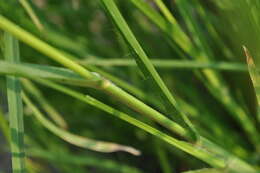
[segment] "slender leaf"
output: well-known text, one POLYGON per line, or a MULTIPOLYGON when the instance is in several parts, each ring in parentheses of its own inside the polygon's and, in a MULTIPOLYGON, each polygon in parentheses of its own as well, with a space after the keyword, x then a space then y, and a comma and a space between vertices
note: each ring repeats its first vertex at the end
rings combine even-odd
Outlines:
POLYGON ((91 86, 97 82, 100 80, 86 80, 73 72, 69 70, 62 68, 55 67, 51 66, 38 65, 32 64, 27 64, 23 63, 17 64, 1 61, 0 62, 0 74, 11 75, 22 77, 33 78, 42 78, 55 81, 69 84, 79 86, 91 86))
POLYGON ((131 147, 121 145, 113 143, 107 142, 98 141, 84 137, 73 134, 56 126, 51 122, 43 116, 43 115, 38 109, 27 96, 23 93, 22 96, 23 99, 26 104, 32 111, 35 116, 41 124, 53 133, 67 142, 77 146, 80 147, 100 152, 110 153, 111 152, 122 151, 130 153, 134 155, 140 155, 140 151, 137 150, 131 147))
POLYGON ((260 82, 260 75, 258 70, 257 72, 256 64, 255 66, 254 61, 247 48, 245 46, 243 47, 247 58, 248 67, 250 76, 251 79, 255 90, 258 105, 257 114, 257 118, 259 124, 260 122, 260 94, 259 90, 260 82))
POLYGON ((129 123, 155 136, 169 144, 178 148, 200 159, 214 167, 219 168, 229 167, 230 170, 236 171, 241 170, 248 173, 256 173, 256 170, 249 165, 245 162, 233 155, 206 139, 200 136, 200 140, 195 144, 190 144, 190 143, 178 140, 156 129, 155 128, 140 121, 103 103, 92 97, 88 95, 85 95, 67 88, 63 86, 44 80, 34 79, 36 82, 64 93, 84 102, 98 108, 129 123))
MULTIPOLYGON (((160 68, 167 69, 171 69, 176 70, 174 69, 185 70, 203 69, 224 70, 222 71, 246 72, 248 71, 246 65, 244 64, 238 63, 218 62, 206 62, 190 60, 179 60, 151 59, 150 61, 155 67, 160 68)), ((96 58, 94 59, 88 59, 79 61, 80 64, 87 65, 106 66, 104 67, 117 66, 121 67, 128 66, 136 66, 136 64, 134 60, 128 59, 100 59, 96 58)))
POLYGON ((42 31, 44 29, 42 24, 38 18, 30 4, 27 0, 19 0, 19 1, 28 14, 32 20, 33 22, 40 31, 42 31))
POLYGON ((67 67, 77 73, 81 76, 88 80, 94 81, 95 85, 94 86, 95 88, 100 90, 111 96, 112 96, 122 103, 126 104, 127 106, 136 111, 141 113, 144 115, 152 118, 173 132, 188 139, 192 137, 188 130, 185 129, 180 125, 153 109, 134 97, 115 85, 110 81, 97 74, 94 74, 77 63, 72 60, 76 59, 76 58, 58 50, 55 48, 40 40, 13 23, 4 17, 0 15, 0 28, 4 29, 13 34, 18 38, 32 47, 48 56, 52 59, 67 67))
POLYGON ((196 140, 197 136, 196 131, 186 116, 180 111, 176 101, 162 80, 152 64, 144 51, 125 21, 115 3, 114 0, 101 0, 111 17, 114 22, 134 52, 136 61, 140 69, 144 74, 146 78, 150 80, 156 89, 155 91, 159 93, 163 100, 165 104, 167 111, 169 111, 169 114, 172 114, 173 119, 178 123, 187 128, 191 140, 196 140))
MULTIPOLYGON (((7 83, 8 105, 9 113, 10 125, 9 123, 11 134, 11 139, 12 163, 12 168, 13 172, 22 173, 26 172, 25 171, 25 162, 24 145, 24 141, 23 137, 24 135, 23 112, 23 107, 21 97, 21 88, 19 80, 15 77, 11 76, 7 76, 7 83)), ((5 45, 4 44, 5 59, 10 62, 15 63, 19 63, 20 60, 19 45, 18 41, 11 35, 9 33, 5 33, 4 37, 4 41, 5 45)))
POLYGON ((27 105, 33 112, 36 117, 42 124, 44 126, 56 135, 63 139, 64 140, 74 145, 96 151, 101 152, 110 152, 123 151, 128 152, 134 155, 139 155, 140 153, 139 151, 133 148, 126 146, 116 144, 107 142, 96 141, 91 139, 72 134, 71 133, 57 127, 44 117, 41 112, 37 109, 25 94, 23 94, 23 99, 27 105))

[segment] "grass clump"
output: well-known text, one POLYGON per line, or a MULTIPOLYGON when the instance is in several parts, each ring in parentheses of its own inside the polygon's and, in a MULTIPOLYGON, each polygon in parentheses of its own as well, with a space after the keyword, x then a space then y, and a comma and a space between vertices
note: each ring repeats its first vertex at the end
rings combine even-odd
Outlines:
MULTIPOLYGON (((257 35, 259 28, 259 16, 256 11, 260 7, 256 0, 234 3, 194 0, 153 0, 149 1, 135 0, 124 2, 112 0, 86 1, 74 0, 63 2, 56 0, 50 2, 43 0, 37 2, 24 0, 18 1, 12 0, 4 3, 0 1, 0 30, 5 33, 1 39, 2 55, 5 59, 0 61, 0 75, 7 78, 1 81, 7 86, 8 106, 9 124, 4 115, 0 115, 0 128, 5 138, 11 145, 13 172, 82 172, 161 172, 165 173, 180 172, 217 173, 221 172, 234 173, 258 173, 260 169, 259 165, 260 141, 259 127, 258 88, 259 82, 258 55, 256 43, 260 40, 253 38, 252 34, 257 35), (249 32, 242 27, 246 15, 250 19, 249 32), (241 11, 240 16, 232 15, 235 10, 241 11), (14 14, 9 13, 12 8, 16 9, 14 14), (244 49, 246 55, 242 54, 242 44, 244 49), (19 51, 18 40, 22 43, 19 51), (26 106, 23 109, 22 98, 26 106), (9 125, 11 133, 6 130, 9 125), (22 62, 19 57, 21 53, 22 62)), ((5 102, 1 106, 5 115, 5 102)), ((5 153, 10 149, 6 148, 0 153, 5 153)))

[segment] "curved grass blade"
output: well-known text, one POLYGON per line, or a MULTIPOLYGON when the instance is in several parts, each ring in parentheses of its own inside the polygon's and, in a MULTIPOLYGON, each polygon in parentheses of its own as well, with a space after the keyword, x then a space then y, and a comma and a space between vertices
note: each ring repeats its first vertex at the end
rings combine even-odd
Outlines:
MULTIPOLYGON (((221 102, 230 113, 233 117, 243 128, 252 144, 257 146, 260 138, 254 125, 252 121, 246 113, 232 96, 230 91, 222 77, 218 74, 208 69, 203 69, 202 73, 203 77, 200 73, 195 73, 208 89, 211 94, 220 102, 221 102), (203 78, 204 75, 207 78, 203 78)), ((199 60, 209 62, 209 56, 213 59, 211 50, 209 49, 208 45, 203 37, 200 32, 198 24, 191 18, 195 17, 189 14, 192 10, 186 8, 193 2, 187 3, 187 0, 182 0, 184 1, 179 1, 179 6, 183 16, 187 23, 188 28, 195 38, 196 42, 200 48, 199 50, 193 45, 191 41, 183 42, 179 42, 178 36, 173 37, 168 36, 175 42, 189 55, 199 60)), ((164 32, 168 35, 172 34, 171 30, 167 29, 165 22, 168 23, 162 18, 158 17, 160 15, 146 3, 142 1, 138 0, 132 0, 133 3, 154 23, 164 32), (157 16, 157 18, 151 16, 157 16)), ((169 25, 174 24, 174 25, 167 28, 174 28, 179 31, 180 35, 188 35, 184 32, 180 30, 182 30, 178 23, 172 23, 168 22, 169 25)))
MULTIPOLYGON (((7 86, 8 104, 10 124, 9 123, 11 134, 11 139, 10 144, 11 142, 12 160, 12 168, 13 172, 22 173, 26 172, 25 171, 25 165, 24 142, 24 135, 23 112, 23 107, 21 97, 21 88, 19 80, 16 77, 12 76, 7 76, 7 86)), ((6 61, 8 61, 14 63, 19 63, 20 60, 19 45, 18 41, 11 35, 8 33, 4 33, 4 52, 6 61)))
POLYGON ((140 113, 153 119, 173 132, 179 135, 188 139, 192 138, 193 135, 189 133, 190 132, 182 127, 182 126, 168 118, 154 109, 153 109, 134 97, 115 85, 115 84, 99 75, 91 73, 91 72, 80 65, 74 61, 76 58, 65 53, 60 51, 44 42, 21 28, 10 21, 1 15, 0 16, 0 28, 4 29, 13 34, 19 39, 32 47, 46 55, 50 58, 58 62, 64 66, 67 67, 77 73, 81 76, 88 80, 94 81, 96 82, 94 88, 98 89, 113 97, 122 103, 126 105, 135 111, 140 113))
POLYGON ((34 79, 34 81, 51 88, 64 93, 93 106, 121 119, 155 136, 169 144, 178 148, 179 149, 184 151, 202 160, 212 166, 216 168, 222 168, 227 167, 231 170, 235 171, 240 170, 247 173, 256 173, 257 171, 250 165, 231 154, 215 144, 201 136, 199 140, 196 144, 191 144, 187 142, 178 140, 158 130, 153 127, 142 122, 134 118, 103 103, 90 96, 82 94, 60 85, 54 83, 49 81, 44 80, 34 79))
POLYGON ((39 89, 30 81, 26 79, 21 79, 22 84, 25 90, 33 96, 37 101, 43 109, 57 125, 64 129, 67 129, 68 127, 67 123, 66 122, 63 118, 61 114, 47 101, 39 89))
POLYGON ((61 138, 65 141, 76 146, 89 149, 95 151, 108 153, 112 152, 123 151, 137 156, 140 155, 140 151, 137 150, 131 147, 121 145, 113 143, 108 142, 104 142, 98 141, 80 136, 71 133, 56 126, 51 122, 43 116, 43 115, 38 109, 27 96, 23 93, 22 92, 22 97, 27 106, 31 109, 34 115, 41 124, 46 128, 56 135, 61 138))
POLYGON ((152 64, 144 51, 125 21, 115 3, 113 0, 100 0, 104 3, 103 4, 112 18, 112 19, 118 28, 121 33, 124 37, 134 52, 136 61, 141 71, 143 72, 147 79, 149 79, 156 90, 155 90, 161 97, 165 104, 166 109, 175 121, 185 127, 189 134, 189 138, 193 141, 197 139, 198 135, 192 124, 190 122, 188 118, 180 111, 176 101, 162 80, 152 64))
MULTIPOLYGON (((81 86, 87 87, 88 81, 76 74, 66 69, 40 65, 26 64, 14 64, 6 63, 2 63, 0 60, 0 73, 20 76, 32 78, 40 78, 47 79, 72 85, 81 86)), ((107 73, 92 66, 87 66, 91 70, 97 72, 108 79, 112 81, 116 84, 125 89, 139 98, 148 102, 154 105, 160 110, 161 108, 155 99, 151 97, 144 94, 144 92, 137 88, 107 73)), ((209 127, 214 129, 214 127, 221 128, 223 125, 216 120, 209 117, 205 113, 203 117, 200 117, 198 112, 193 113, 195 108, 190 109, 190 107, 185 102, 178 98, 181 108, 191 116, 191 118, 199 119, 199 121, 204 122, 207 126, 209 121, 213 121, 217 124, 213 126, 211 124, 209 127)), ((233 139, 229 138, 231 141, 237 141, 233 139)), ((229 135, 232 136, 234 135, 229 135)))
POLYGON ((4 16, 0 15, 0 27, 6 31, 10 32, 11 33, 19 39, 47 56, 55 61, 59 62, 59 63, 68 68, 74 71, 83 77, 87 79, 95 79, 98 77, 92 74, 91 73, 91 72, 84 68, 80 65, 72 60, 71 59, 75 57, 70 57, 70 55, 66 54, 65 53, 60 51, 44 42, 40 40, 26 31, 21 28, 10 21, 6 18, 4 16))
MULTIPOLYGON (((32 78, 40 78, 54 80, 52 81, 64 82, 67 84, 86 87, 85 83, 89 83, 88 81, 76 74, 68 70, 62 68, 58 68, 49 66, 36 65, 28 64, 14 64, 8 65, 11 63, 2 63, 0 60, 0 73, 20 76, 32 78)), ((139 98, 148 102, 154 105, 160 110, 161 108, 155 99, 149 96, 147 96, 144 92, 137 88, 107 73, 92 66, 88 66, 89 69, 98 73, 110 80, 124 89, 125 89, 139 98)), ((224 124, 218 122, 216 119, 212 119, 205 111, 204 116, 200 117, 198 112, 194 112, 195 107, 192 108, 180 98, 178 98, 180 106, 188 114, 193 118, 197 119, 206 125, 208 125, 208 122, 214 121, 217 125, 211 125, 208 127, 215 129, 217 128, 222 130, 227 128, 221 126, 224 124)), ((229 140, 233 141, 237 141, 230 137, 229 136, 229 140)), ((232 134, 226 132, 224 134, 232 134)), ((232 136, 234 135, 229 135, 232 136)))

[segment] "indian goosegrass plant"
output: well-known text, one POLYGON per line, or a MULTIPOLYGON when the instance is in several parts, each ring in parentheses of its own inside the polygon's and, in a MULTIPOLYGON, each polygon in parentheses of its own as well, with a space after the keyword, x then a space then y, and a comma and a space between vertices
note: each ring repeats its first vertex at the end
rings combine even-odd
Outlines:
POLYGON ((0 67, 2 95, 7 94, 7 99, 2 100, 0 114, 0 129, 5 143, 1 142, 0 155, 0 172, 11 172, 4 161, 7 157, 6 153, 10 150, 12 161, 10 165, 13 173, 29 172, 33 173, 48 172, 116 172, 133 173, 150 172, 177 173, 181 172, 194 173, 260 173, 260 134, 259 91, 260 82, 258 40, 260 17, 258 13, 260 5, 257 0, 210 1, 194 0, 131 0, 127 1, 105 0, 91 1, 77 0, 61 1, 57 0, 49 1, 10 0, 0 2, 1 58, 0 67))

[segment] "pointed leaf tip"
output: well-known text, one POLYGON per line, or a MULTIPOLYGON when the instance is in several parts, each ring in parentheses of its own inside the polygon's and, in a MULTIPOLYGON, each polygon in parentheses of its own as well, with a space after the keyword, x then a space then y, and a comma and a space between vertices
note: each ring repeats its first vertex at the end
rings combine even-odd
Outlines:
POLYGON ((246 46, 242 45, 244 46, 242 46, 247 59, 247 64, 250 66, 255 66, 253 59, 249 51, 246 46))

